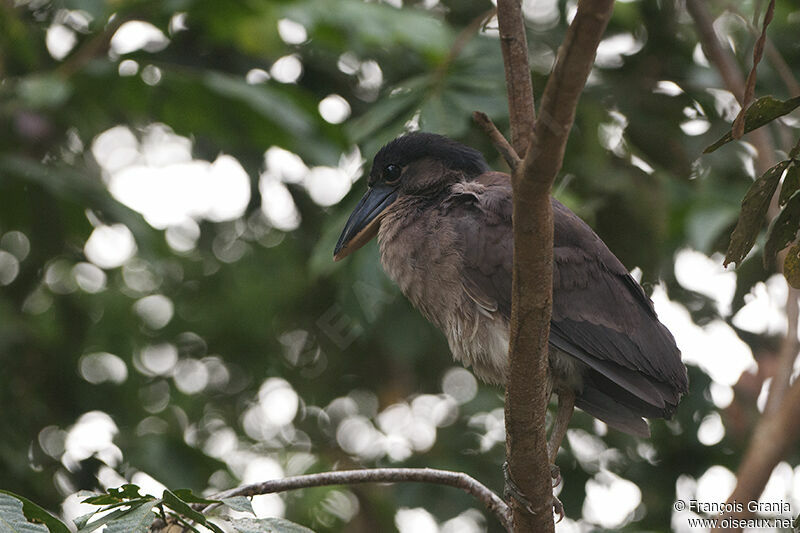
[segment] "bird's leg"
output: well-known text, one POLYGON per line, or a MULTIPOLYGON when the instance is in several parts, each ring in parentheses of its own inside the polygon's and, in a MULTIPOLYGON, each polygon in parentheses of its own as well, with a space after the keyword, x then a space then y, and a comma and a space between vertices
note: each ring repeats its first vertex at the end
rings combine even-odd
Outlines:
MULTIPOLYGON (((548 459, 550 463, 551 476, 554 481, 553 487, 557 487, 561 481, 560 469, 555 465, 555 459, 569 424, 574 409, 575 395, 573 391, 567 390, 558 392, 558 404, 557 413, 552 426, 549 440, 547 444, 548 454, 548 459)), ((508 463, 504 461, 503 468, 505 483, 506 499, 513 497, 530 513, 535 514, 532 503, 521 491, 510 475, 508 463)), ((559 523, 565 516, 563 504, 553 493, 552 500, 553 512, 559 515, 559 523)), ((552 379, 547 379, 547 392, 548 404, 553 388, 552 379)))
POLYGON ((554 464, 559 448, 568 428, 574 408, 575 400, 575 395, 573 391, 569 390, 561 390, 557 393, 558 401, 558 406, 556 415, 548 442, 548 456, 551 464, 554 464))
MULTIPOLYGON (((555 464, 554 460, 550 460, 550 455, 549 451, 550 445, 548 441, 548 458, 550 463, 551 477, 554 480, 552 484, 553 487, 557 487, 561 482, 560 470, 555 464)), ((553 391, 553 380, 551 374, 548 373, 546 388, 547 405, 549 406, 553 391)), ((550 425, 551 436, 555 428, 556 420, 553 419, 550 425)))
POLYGON ((553 423, 548 444, 548 456, 551 467, 551 475, 554 481, 552 486, 557 487, 561 481, 560 469, 554 464, 562 441, 565 435, 574 410, 575 396, 574 392, 570 390, 560 390, 557 394, 558 400, 558 404, 556 416, 553 423))
POLYGON ((548 371, 546 383, 546 391, 547 405, 549 405, 552 395, 554 386, 553 379, 552 374, 551 376, 551 371, 548 371))

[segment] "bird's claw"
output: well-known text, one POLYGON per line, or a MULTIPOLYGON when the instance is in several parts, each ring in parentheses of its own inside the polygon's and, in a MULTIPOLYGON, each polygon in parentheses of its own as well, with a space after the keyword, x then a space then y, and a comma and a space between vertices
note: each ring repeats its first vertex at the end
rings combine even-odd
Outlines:
POLYGON ((565 516, 565 512, 564 507, 561 501, 553 494, 552 501, 553 513, 558 515, 559 517, 556 523, 561 522, 565 516))
MULTIPOLYGON (((526 511, 533 515, 537 514, 532 503, 524 494, 517 484, 511 477, 508 462, 503 463, 503 471, 505 483, 504 496, 507 501, 512 498, 518 502, 526 511)), ((565 513, 563 503, 554 495, 552 495, 552 509, 553 513, 558 515, 557 524, 564 519, 565 513)), ((551 475, 554 480, 553 487, 558 486, 562 481, 560 470, 556 465, 551 465, 551 475)))
POLYGON ((506 460, 503 464, 503 471, 505 483, 504 492, 505 499, 509 500, 512 498, 518 502, 528 512, 535 515, 536 513, 531 502, 524 494, 517 484, 511 477, 508 463, 506 460))
POLYGON ((558 487, 561 483, 563 479, 560 472, 560 469, 556 464, 550 465, 550 469, 552 481, 552 487, 554 488, 558 487))

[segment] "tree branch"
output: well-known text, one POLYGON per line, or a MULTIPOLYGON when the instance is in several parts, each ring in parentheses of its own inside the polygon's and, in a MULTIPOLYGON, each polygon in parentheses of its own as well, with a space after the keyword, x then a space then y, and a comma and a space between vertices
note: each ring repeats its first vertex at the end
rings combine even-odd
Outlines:
MULTIPOLYGON (((758 500, 775 467, 785 456, 800 437, 797 420, 800 415, 800 378, 790 388, 790 383, 794 362, 797 357, 800 346, 798 339, 798 291, 789 287, 786 305, 787 321, 787 334, 781 345, 778 367, 773 377, 764 411, 755 428, 750 442, 737 472, 737 484, 727 502, 746 502, 758 500)), ((724 516, 740 519, 750 518, 754 515, 745 507, 741 513, 731 513, 724 516)), ((740 531, 740 529, 725 529, 725 531, 740 531)))
POLYGON ((800 95, 800 84, 794 76, 791 68, 775 45, 769 40, 767 40, 766 47, 766 52, 769 60, 786 86, 790 96, 794 97, 800 95))
POLYGON ((250 496, 274 493, 304 488, 333 485, 347 485, 369 483, 423 482, 445 485, 461 489, 482 502, 487 509, 492 512, 507 530, 511 532, 511 521, 510 510, 504 501, 488 488, 470 476, 464 473, 426 468, 377 468, 373 469, 347 470, 304 475, 266 481, 236 488, 213 495, 211 499, 221 499, 236 496, 250 496))
POLYGON ((529 145, 534 131, 535 110, 524 21, 519 0, 498 0, 498 19, 500 42, 504 63, 511 133, 511 143, 520 157, 525 157, 525 151, 529 145))
POLYGON ((773 377, 764 410, 765 415, 774 413, 779 407, 789 387, 795 361, 800 350, 800 343, 798 339, 798 320, 799 316, 798 301, 798 290, 789 287, 786 301, 787 331, 780 348, 778 366, 773 377))
MULTIPOLYGON (((613 0, 582 0, 558 53, 554 69, 544 90, 540 113, 525 151, 521 151, 519 133, 512 141, 518 152, 524 159, 512 174, 513 193, 514 253, 510 339, 510 364, 506 388, 505 412, 507 455, 511 477, 534 506, 535 515, 529 513, 516 504, 512 504, 515 531, 549 532, 554 530, 552 515, 552 491, 545 430, 548 381, 548 344, 552 302, 553 244, 553 218, 550 199, 552 185, 561 167, 569 132, 573 124, 578 101, 593 64, 597 48, 612 12, 613 0)), ((535 119, 526 106, 529 100, 513 90, 523 84, 519 77, 530 77, 526 49, 513 56, 505 51, 512 136, 535 119)), ((498 16, 502 46, 511 46, 506 39, 523 25, 519 3, 514 0, 498 1, 498 16)))
MULTIPOLYGON (((800 438, 800 426, 797 422, 800 417, 800 380, 797 380, 787 392, 777 410, 772 413, 764 413, 753 436, 747 451, 739 467, 736 487, 727 502, 744 502, 757 501, 775 466, 793 447, 800 438)), ((740 519, 745 519, 753 516, 745 504, 742 513, 732 513, 728 516, 740 519)), ((741 531, 741 529, 723 529, 727 531, 741 531)), ((718 527, 715 531, 724 531, 718 527)))
POLYGON ((490 139, 497 150, 503 157, 513 172, 519 166, 521 160, 514 149, 507 140, 497 128, 490 118, 484 112, 474 111, 473 118, 478 125, 482 127, 487 135, 490 139))
MULTIPOLYGON (((796 421, 800 413, 800 379, 787 391, 790 370, 786 376, 776 375, 768 398, 767 407, 755 427, 753 435, 737 473, 737 484, 727 502, 743 502, 757 500, 764 488, 775 466, 785 455, 792 444, 797 441, 800 434, 796 421)), ((731 53, 721 45, 713 28, 713 20, 704 2, 700 0, 686 0, 687 9, 694 19, 705 54, 718 70, 726 86, 744 106, 745 86, 743 77, 731 53)), ((790 322, 781 352, 780 369, 786 368, 789 360, 793 361, 797 353, 797 293, 790 289, 787 304, 787 316, 790 322)), ((755 163, 759 175, 775 164, 775 147, 767 130, 762 128, 749 133, 758 153, 755 163)), ((768 215, 770 219, 777 215, 778 208, 775 196, 768 215)), ((725 515, 739 518, 753 515, 745 508, 742 514, 725 515)))
POLYGON ((739 103, 743 103, 744 87, 744 78, 732 54, 721 46, 713 26, 713 19, 705 3, 701 0, 686 0, 686 8, 694 20, 703 51, 709 60, 717 69, 726 87, 736 98, 739 103))

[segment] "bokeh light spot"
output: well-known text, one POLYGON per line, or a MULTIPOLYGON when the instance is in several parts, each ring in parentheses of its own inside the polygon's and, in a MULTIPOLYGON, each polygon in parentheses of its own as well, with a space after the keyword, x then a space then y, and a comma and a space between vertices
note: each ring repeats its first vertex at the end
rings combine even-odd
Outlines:
POLYGON ((136 245, 132 233, 124 224, 115 224, 110 226, 103 225, 95 228, 84 247, 84 252, 89 260, 100 268, 111 269, 119 267, 132 257, 136 251, 136 245))
POLYGON ((274 63, 270 69, 270 74, 277 82, 289 84, 297 82, 303 71, 303 67, 299 58, 294 55, 288 55, 280 58, 274 63))
POLYGON ((477 381, 473 374, 468 370, 462 367, 453 367, 447 370, 442 380, 442 389, 444 393, 449 395, 454 398, 457 403, 462 404, 466 403, 473 399, 477 393, 478 387, 477 381))
POLYGON ((122 55, 134 52, 140 50, 153 53, 161 51, 169 45, 169 40, 160 29, 149 22, 134 20, 123 23, 117 30, 112 37, 110 43, 112 51, 118 55, 122 55))
POLYGON ((105 352, 99 352, 82 356, 79 362, 79 368, 81 376, 90 383, 97 384, 108 382, 116 384, 121 384, 127 379, 128 373, 126 364, 121 358, 113 354, 105 352))
POLYGON ((14 281, 19 273, 20 267, 18 259, 13 255, 3 250, 0 250, 0 285, 8 285, 14 281))
POLYGON ((172 301, 165 296, 160 294, 147 296, 137 301, 134 305, 134 311, 149 328, 154 330, 162 328, 168 324, 172 318, 174 311, 174 307, 172 301))
POLYGON ((332 124, 339 124, 345 121, 350 116, 351 110, 349 103, 344 98, 337 94, 331 94, 320 101, 318 108, 319 112, 323 119, 332 124))

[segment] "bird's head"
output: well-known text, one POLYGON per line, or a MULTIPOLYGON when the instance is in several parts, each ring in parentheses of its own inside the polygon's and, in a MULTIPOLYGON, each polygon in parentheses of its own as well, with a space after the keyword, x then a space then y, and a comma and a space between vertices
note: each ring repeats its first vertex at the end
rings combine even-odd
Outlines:
POLYGON ((340 260, 367 243, 377 234, 383 213, 401 196, 426 196, 436 194, 452 181, 459 179, 472 179, 489 170, 488 165, 480 152, 443 136, 429 133, 415 132, 397 138, 385 145, 374 157, 368 180, 368 189, 350 216, 334 250, 334 261, 340 260))

